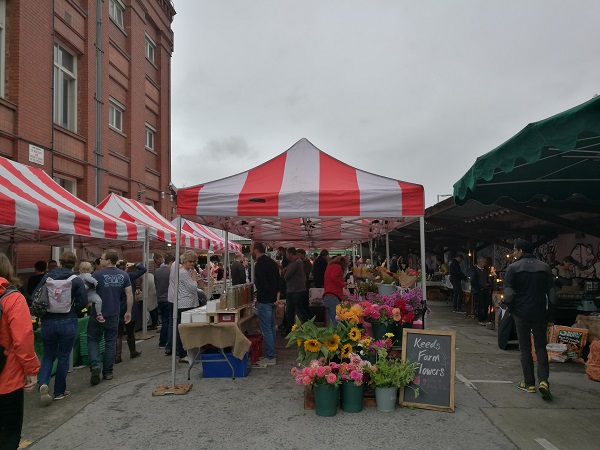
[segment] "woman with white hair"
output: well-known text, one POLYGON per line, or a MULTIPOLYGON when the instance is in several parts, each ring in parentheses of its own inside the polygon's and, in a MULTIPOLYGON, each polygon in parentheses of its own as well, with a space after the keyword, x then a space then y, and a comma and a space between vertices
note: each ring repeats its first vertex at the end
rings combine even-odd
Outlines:
MULTIPOLYGON (((196 253, 191 250, 187 250, 180 256, 179 275, 178 304, 177 325, 181 323, 181 313, 199 306, 197 279, 197 274, 194 268, 198 258, 196 253)), ((179 266, 174 263, 171 267, 168 296, 168 301, 174 304, 175 290, 175 268, 179 266)), ((180 362, 184 363, 188 362, 187 357, 187 353, 184 349, 177 329, 176 351, 180 362)), ((172 342, 168 342, 165 354, 170 355, 172 351, 172 342)), ((172 324, 169 333, 170 338, 172 335, 172 324)))

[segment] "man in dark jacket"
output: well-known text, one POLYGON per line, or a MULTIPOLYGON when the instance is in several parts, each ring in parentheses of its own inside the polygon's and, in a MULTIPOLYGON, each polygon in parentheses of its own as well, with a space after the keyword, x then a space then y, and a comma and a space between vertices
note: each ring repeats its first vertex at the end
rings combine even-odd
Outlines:
POLYGON ((456 254, 449 267, 449 276, 453 289, 453 312, 461 313, 465 312, 462 310, 463 292, 461 282, 468 279, 467 278, 462 271, 460 265, 463 259, 462 254, 456 254))
POLYGON ((280 278, 278 265, 275 261, 265 254, 266 250, 264 243, 257 242, 253 244, 252 253, 255 259, 254 274, 254 281, 256 288, 257 307, 261 331, 264 340, 266 352, 266 358, 260 360, 262 365, 276 365, 276 360, 275 350, 276 334, 275 315, 276 301, 279 300, 280 288, 280 278))
POLYGON ((539 389, 544 400, 552 400, 548 382, 549 374, 549 367, 546 347, 547 343, 546 335, 547 329, 547 303, 555 303, 554 281, 549 265, 539 260, 534 256, 532 243, 518 238, 514 244, 514 255, 518 260, 508 267, 504 281, 504 301, 513 315, 518 337, 524 381, 518 384, 517 388, 529 393, 535 393, 535 378, 530 335, 533 334, 534 345, 537 357, 539 389))
POLYGON ((246 283, 246 273, 245 268, 242 261, 244 257, 242 253, 235 253, 234 261, 231 267, 231 271, 232 285, 238 285, 246 283))
POLYGON ((486 258, 481 257, 477 259, 477 263, 472 269, 470 278, 471 288, 471 292, 474 296, 477 306, 478 319, 480 325, 486 325, 488 318, 488 309, 491 303, 491 297, 490 286, 488 281, 487 262, 486 258))
POLYGON ((286 282, 286 336, 290 331, 295 322, 295 315, 299 318, 301 322, 307 321, 309 317, 308 306, 308 293, 306 286, 304 272, 304 265, 297 251, 294 247, 289 247, 287 251, 288 266, 283 271, 283 276, 286 282))
POLYGON ((328 259, 329 254, 328 250, 324 249, 320 251, 320 256, 314 261, 313 266, 313 280, 315 288, 324 288, 324 275, 328 265, 329 260, 328 259))

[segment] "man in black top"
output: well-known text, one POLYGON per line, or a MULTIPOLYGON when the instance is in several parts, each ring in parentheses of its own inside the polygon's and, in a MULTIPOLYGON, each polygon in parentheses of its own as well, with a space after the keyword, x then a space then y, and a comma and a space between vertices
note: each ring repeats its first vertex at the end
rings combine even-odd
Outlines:
POLYGON ((449 276, 453 289, 453 312, 461 313, 465 311, 462 310, 463 293, 461 281, 467 280, 467 278, 462 271, 460 265, 463 259, 462 254, 456 254, 449 267, 449 276))
POLYGON ((276 335, 275 315, 276 301, 279 300, 280 284, 280 278, 278 265, 275 261, 265 254, 266 250, 264 243, 257 242, 253 244, 252 254, 255 259, 254 274, 254 281, 256 288, 257 307, 261 331, 263 335, 266 351, 266 358, 261 359, 259 365, 276 365, 275 347, 276 335))
POLYGON ((27 290, 28 295, 31 296, 43 277, 46 272, 47 263, 41 260, 36 262, 34 266, 35 274, 30 277, 28 281, 27 290))
POLYGON ((324 288, 324 275, 329 261, 328 258, 329 252, 325 249, 320 251, 320 256, 314 261, 313 266, 313 281, 315 288, 324 288))
POLYGON ((535 393, 535 382, 534 367, 531 349, 531 334, 533 334, 534 346, 537 358, 539 390, 544 400, 552 400, 548 382, 549 374, 549 365, 546 347, 547 343, 546 333, 547 329, 547 305, 555 303, 554 281, 549 265, 537 259, 533 253, 533 245, 527 241, 520 239, 516 239, 514 245, 514 256, 518 259, 507 268, 504 283, 504 301, 513 315, 516 327, 521 355, 521 363, 524 376, 524 381, 518 384, 517 388, 529 393, 535 393))
POLYGON ((231 267, 231 271, 232 285, 238 285, 246 283, 246 273, 245 268, 242 262, 244 257, 242 253, 236 253, 231 267))
POLYGON ((470 279, 471 287, 471 291, 476 301, 479 324, 482 325, 486 325, 488 318, 488 311, 491 301, 491 297, 490 286, 488 280, 488 273, 486 268, 487 264, 487 258, 481 257, 477 259, 477 264, 472 268, 470 279))

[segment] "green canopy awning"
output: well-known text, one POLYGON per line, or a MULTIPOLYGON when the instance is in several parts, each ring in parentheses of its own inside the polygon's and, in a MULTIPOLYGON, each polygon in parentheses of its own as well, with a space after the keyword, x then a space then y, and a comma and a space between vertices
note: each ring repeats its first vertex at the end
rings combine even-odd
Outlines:
POLYGON ((558 201, 566 200, 574 194, 580 194, 590 199, 600 199, 600 97, 595 97, 589 101, 544 120, 530 124, 506 142, 479 158, 463 177, 454 186, 454 199, 457 205, 464 205, 470 198, 487 205, 492 204, 502 197, 506 197, 518 202, 526 202, 539 195, 558 201))

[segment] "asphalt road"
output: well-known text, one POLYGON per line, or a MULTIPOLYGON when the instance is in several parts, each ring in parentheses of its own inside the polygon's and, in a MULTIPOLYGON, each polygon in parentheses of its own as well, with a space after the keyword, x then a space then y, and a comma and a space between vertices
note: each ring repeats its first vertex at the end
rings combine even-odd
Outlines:
MULTIPOLYGON (((72 396, 42 408, 37 393, 26 393, 26 410, 22 446, 36 450, 65 449, 244 449, 320 449, 341 448, 364 449, 528 449, 537 450, 598 449, 600 432, 600 384, 586 379, 583 364, 552 364, 550 378, 554 401, 548 404, 539 396, 516 390, 515 384, 522 379, 518 350, 502 351, 496 345, 496 332, 480 327, 474 319, 453 314, 445 302, 430 302, 433 311, 428 324, 429 329, 457 330, 455 413, 403 408, 391 413, 381 413, 371 406, 356 414, 340 412, 333 418, 317 417, 313 411, 303 409, 303 387, 295 385, 289 373, 296 356, 294 348, 285 349, 285 340, 278 340, 277 366, 253 370, 247 378, 227 379, 202 379, 200 366, 192 370, 193 389, 187 395, 152 397, 153 388, 171 381, 171 361, 158 346, 157 336, 138 344, 144 355, 131 361, 126 355, 122 364, 115 366, 115 378, 93 387, 89 383, 88 368, 77 369, 67 377, 72 396)), ((187 382, 187 365, 178 364, 176 379, 178 383, 187 382)))

